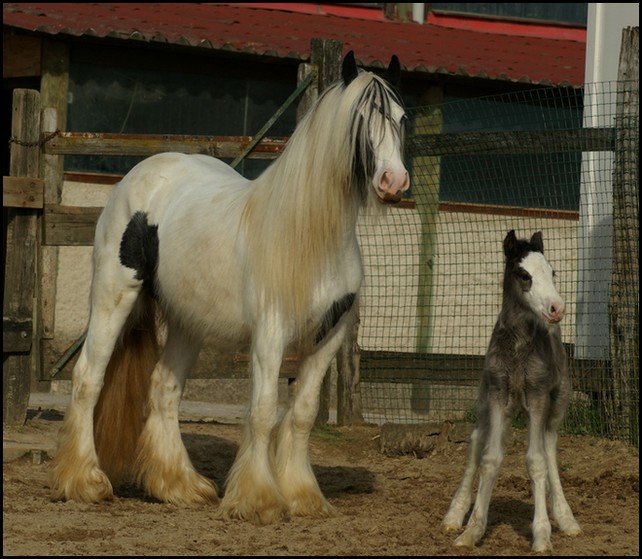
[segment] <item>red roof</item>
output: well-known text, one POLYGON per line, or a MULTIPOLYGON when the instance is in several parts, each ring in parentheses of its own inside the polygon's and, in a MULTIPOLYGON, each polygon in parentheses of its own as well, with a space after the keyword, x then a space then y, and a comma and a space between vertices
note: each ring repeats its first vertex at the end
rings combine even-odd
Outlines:
POLYGON ((513 31, 493 32, 478 29, 447 27, 441 24, 384 21, 381 11, 369 11, 382 18, 346 17, 333 13, 340 9, 319 9, 325 5, 298 4, 299 11, 288 11, 285 4, 243 4, 141 3, 119 4, 95 3, 3 3, 3 25, 40 33, 166 43, 262 55, 309 60, 311 38, 335 39, 344 43, 344 53, 352 49, 361 65, 372 67, 386 67, 392 53, 397 54, 406 70, 410 71, 529 83, 579 86, 583 84, 585 63, 585 34, 581 30, 572 38, 557 38, 517 35, 513 31), (307 12, 300 6, 308 6, 307 12))

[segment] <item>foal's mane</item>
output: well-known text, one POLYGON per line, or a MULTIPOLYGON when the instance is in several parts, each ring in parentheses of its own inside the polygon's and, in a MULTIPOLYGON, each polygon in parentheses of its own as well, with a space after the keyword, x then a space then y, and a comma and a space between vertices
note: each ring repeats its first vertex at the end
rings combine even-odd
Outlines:
MULTIPOLYGON (((291 318, 297 335, 301 335, 310 326, 307 321, 316 280, 332 266, 342 266, 335 257, 350 242, 354 232, 358 210, 362 206, 380 207, 369 193, 371 187, 365 183, 365 178, 372 178, 374 167, 372 144, 368 129, 380 119, 378 129, 383 131, 386 120, 393 122, 391 111, 393 101, 400 104, 400 100, 385 80, 371 73, 362 72, 347 86, 341 81, 328 88, 299 123, 282 154, 267 170, 252 183, 253 192, 245 208, 244 217, 249 250, 247 265, 265 302, 291 318)), ((401 131, 395 130, 399 137, 401 143, 401 131)))

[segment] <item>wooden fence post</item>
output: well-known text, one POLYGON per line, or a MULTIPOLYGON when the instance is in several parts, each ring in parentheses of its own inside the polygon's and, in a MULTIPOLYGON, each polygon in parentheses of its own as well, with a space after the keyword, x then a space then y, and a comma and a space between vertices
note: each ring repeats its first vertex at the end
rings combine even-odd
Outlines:
MULTIPOLYGON (((51 378, 45 372, 49 372, 53 366, 49 357, 49 349, 55 334, 55 311, 56 301, 59 246, 48 246, 44 243, 45 231, 45 217, 43 211, 38 229, 38 266, 35 303, 36 307, 36 320, 38 340, 40 345, 36 348, 38 355, 39 374, 36 378, 32 388, 32 392, 49 391, 51 378)), ((43 149, 41 159, 42 176, 44 180, 44 201, 45 207, 59 205, 62 197, 63 173, 63 156, 47 154, 43 149)), ((55 107, 47 107, 42 110, 41 121, 42 138, 53 137, 59 128, 58 111, 55 107)))
POLYGON ((358 342, 358 334, 360 319, 358 297, 353 308, 354 320, 352 328, 348 333, 345 340, 336 357, 337 365, 337 425, 349 425, 363 423, 362 404, 360 386, 360 370, 361 354, 358 342))
MULTIPOLYGON (((33 326, 33 304, 37 263, 37 235, 38 209, 7 208, 7 234, 3 310, 3 424, 15 425, 24 423, 28 405, 34 361, 33 350, 38 329, 33 326)), ((12 132, 9 175, 15 177, 38 177, 39 172, 40 136, 39 124, 40 116, 40 94, 33 90, 15 89, 13 97, 12 132)))
POLYGON ((611 386, 613 397, 609 412, 612 434, 632 444, 639 440, 639 186, 638 163, 639 137, 639 89, 633 89, 626 83, 639 82, 639 27, 629 28, 623 30, 619 64, 618 83, 624 83, 623 87, 618 84, 616 123, 616 138, 613 186, 613 264, 609 298, 610 355, 612 379, 611 386))
MULTIPOLYGON (((358 301, 354 309, 355 321, 336 357, 337 375, 337 425, 345 425, 363 422, 359 385, 360 379, 359 363, 360 353, 357 341, 359 321, 358 301)), ((322 92, 340 78, 341 72, 343 44, 339 41, 326 39, 311 39, 311 62, 318 70, 318 93, 322 92)), ((318 414, 316 420, 316 426, 322 426, 328 423, 332 379, 330 367, 322 384, 318 414)))
MULTIPOLYGON (((318 70, 318 93, 320 94, 328 87, 338 80, 341 74, 342 55, 343 45, 340 41, 325 39, 312 39, 311 44, 311 52, 310 61, 318 70)), ((330 391, 331 385, 331 368, 329 368, 322 385, 319 403, 319 409, 315 424, 320 427, 328 423, 329 417, 330 391)))

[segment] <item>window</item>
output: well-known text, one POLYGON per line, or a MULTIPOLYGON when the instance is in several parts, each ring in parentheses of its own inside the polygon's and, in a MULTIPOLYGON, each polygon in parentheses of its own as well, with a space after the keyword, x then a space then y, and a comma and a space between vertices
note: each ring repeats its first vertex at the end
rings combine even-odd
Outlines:
MULTIPOLYGON (((250 64, 190 55, 181 58, 172 54, 165 56, 148 51, 138 52, 124 49, 114 55, 114 49, 93 59, 87 52, 72 56, 67 127, 70 131, 89 132, 144 134, 229 135, 255 135, 296 88, 296 66, 276 66, 267 75, 264 64, 260 69, 250 64)), ((67 156, 65 162, 66 170, 123 174, 142 158, 105 156, 67 156)), ((269 136, 289 136, 296 125, 296 102, 269 129, 269 136)), ((270 161, 246 160, 236 169, 249 178, 254 178, 268 165, 270 161)))
MULTIPOLYGON (((578 210, 579 202, 581 152, 535 153, 527 154, 511 154, 448 156, 443 157, 441 162, 440 201, 461 202, 549 209, 578 210)), ((551 88, 526 92, 473 99, 462 99, 447 97, 443 107, 443 133, 459 132, 546 131, 570 129, 574 130, 582 127, 582 91, 551 88)))
POLYGON ((559 151, 542 149, 550 139, 545 134, 555 131, 573 132, 582 128, 583 101, 582 90, 570 88, 542 88, 483 97, 462 97, 446 91, 444 102, 438 105, 414 108, 409 111, 415 128, 409 130, 412 155, 419 155, 416 165, 422 165, 420 156, 432 154, 430 141, 437 141, 439 154, 438 177, 433 176, 434 170, 415 170, 434 177, 441 202, 577 211, 579 204, 582 153, 563 147, 559 151), (503 133, 532 131, 533 147, 520 145, 517 152, 503 133), (463 137, 450 136, 461 133, 463 137))
POLYGON ((588 3, 432 3, 431 9, 437 11, 445 11, 464 14, 473 14, 500 17, 510 19, 520 19, 587 26, 588 3))

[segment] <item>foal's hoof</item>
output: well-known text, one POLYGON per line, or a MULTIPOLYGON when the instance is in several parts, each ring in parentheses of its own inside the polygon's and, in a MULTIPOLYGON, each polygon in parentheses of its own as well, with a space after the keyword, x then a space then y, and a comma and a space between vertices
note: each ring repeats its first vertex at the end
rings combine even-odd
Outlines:
POLYGON ((471 549, 475 547, 475 543, 469 536, 468 538, 465 534, 461 534, 454 542, 453 545, 456 547, 462 547, 471 549))
POLYGON ((532 547, 532 551, 536 553, 548 553, 552 552, 552 546, 550 541, 545 540, 541 540, 536 542, 534 540, 532 547))
POLYGON ((460 530, 462 525, 455 522, 443 520, 442 525, 443 531, 448 533, 451 532, 456 532, 460 530))
POLYGON ((578 536, 582 534, 582 530, 580 526, 575 519, 570 519, 570 520, 562 522, 558 520, 558 526, 561 532, 562 532, 568 536, 572 536, 573 537, 578 536))
POLYGON ((454 546, 459 547, 474 548, 477 542, 482 538, 483 532, 481 533, 473 527, 472 529, 470 526, 454 541, 454 546))
POLYGON ((456 532, 460 531, 463 525, 463 521, 468 508, 469 507, 464 508, 461 506, 457 506, 454 501, 449 508, 449 509, 442 521, 442 527, 445 532, 456 532))
POLYGON ((576 526, 570 529, 566 529, 562 531, 568 536, 575 537, 579 536, 583 534, 583 532, 580 526, 576 524, 576 526))

